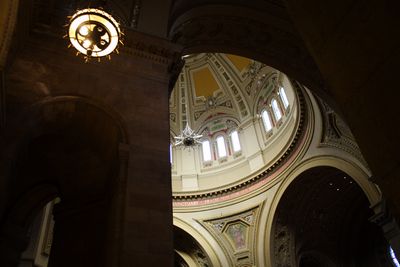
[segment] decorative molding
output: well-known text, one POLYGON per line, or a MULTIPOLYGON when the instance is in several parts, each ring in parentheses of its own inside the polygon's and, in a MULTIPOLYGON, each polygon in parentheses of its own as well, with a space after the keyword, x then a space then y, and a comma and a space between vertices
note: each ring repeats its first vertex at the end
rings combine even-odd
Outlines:
POLYGON ((320 98, 317 98, 319 105, 321 109, 321 114, 323 118, 323 132, 319 147, 331 147, 339 149, 344 151, 350 154, 359 160, 364 166, 368 168, 368 165, 364 158, 356 141, 350 129, 344 121, 333 109, 329 107, 327 103, 323 102, 320 98))
MULTIPOLYGON (((239 110, 240 117, 245 118, 250 114, 248 104, 240 87, 242 87, 241 82, 236 80, 234 76, 234 71, 227 66, 226 62, 222 61, 221 58, 222 56, 220 55, 208 53, 207 56, 209 60, 210 67, 215 71, 215 74, 218 74, 218 78, 220 82, 226 85, 226 88, 230 88, 233 95, 232 99, 236 104, 239 110)), ((233 108, 232 103, 230 101, 228 108, 233 108)), ((223 106, 223 103, 228 103, 223 100, 219 106, 223 106)), ((226 95, 230 95, 229 93, 225 92, 226 95)))
POLYGON ((150 36, 146 34, 137 32, 133 30, 128 30, 124 33, 126 34, 124 47, 121 48, 121 53, 138 56, 147 59, 154 61, 158 63, 169 65, 169 72, 172 73, 178 72, 178 75, 184 63, 181 59, 181 47, 178 45, 172 43, 168 40, 156 37, 150 36))
POLYGON ((243 73, 243 79, 247 80, 248 81, 245 87, 245 92, 246 90, 247 95, 257 95, 258 91, 262 88, 263 84, 265 87, 266 73, 263 73, 263 69, 267 66, 266 65, 258 62, 253 62, 247 71, 243 73))
POLYGON ((135 29, 138 27, 139 17, 142 5, 141 0, 136 0, 135 2, 134 0, 134 5, 132 7, 130 17, 130 27, 134 28, 135 29))
POLYGON ((191 255, 195 260, 200 267, 207 267, 211 266, 210 260, 204 251, 199 246, 197 249, 191 252, 191 255))

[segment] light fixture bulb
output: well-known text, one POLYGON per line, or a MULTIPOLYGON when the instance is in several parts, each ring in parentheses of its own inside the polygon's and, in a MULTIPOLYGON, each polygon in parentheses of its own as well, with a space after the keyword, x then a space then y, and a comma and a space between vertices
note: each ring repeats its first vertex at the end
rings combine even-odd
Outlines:
POLYGON ((84 36, 88 35, 89 31, 89 30, 87 26, 81 26, 79 29, 79 33, 83 36, 84 36))
POLYGON ((82 47, 89 48, 91 46, 92 42, 90 40, 86 39, 87 40, 84 40, 82 44, 84 46, 82 47))

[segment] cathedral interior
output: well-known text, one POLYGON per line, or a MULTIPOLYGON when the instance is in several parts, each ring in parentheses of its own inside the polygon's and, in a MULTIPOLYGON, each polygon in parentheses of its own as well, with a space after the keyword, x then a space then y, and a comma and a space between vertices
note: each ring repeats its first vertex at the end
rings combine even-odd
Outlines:
POLYGON ((399 1, 235 0, 0 0, 0 266, 9 267, 159 267, 399 267, 400 243, 400 149, 398 119, 397 65, 400 60, 399 1))

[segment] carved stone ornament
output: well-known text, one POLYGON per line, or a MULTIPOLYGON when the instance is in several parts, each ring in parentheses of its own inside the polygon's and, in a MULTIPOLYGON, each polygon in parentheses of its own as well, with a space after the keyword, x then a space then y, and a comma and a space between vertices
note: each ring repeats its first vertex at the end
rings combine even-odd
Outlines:
POLYGON ((324 126, 322 138, 320 142, 320 146, 333 147, 344 151, 350 154, 359 160, 364 166, 368 167, 367 163, 363 157, 359 147, 350 129, 341 117, 336 113, 325 103, 320 99, 318 99, 320 107, 323 111, 322 113, 323 117, 323 124, 324 126))

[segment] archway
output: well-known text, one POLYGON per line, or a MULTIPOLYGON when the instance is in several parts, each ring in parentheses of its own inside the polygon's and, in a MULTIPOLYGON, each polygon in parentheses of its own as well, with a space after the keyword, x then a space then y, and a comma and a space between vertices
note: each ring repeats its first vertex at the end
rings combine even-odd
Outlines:
POLYGON ((288 187, 280 200, 274 217, 271 236, 272 248, 271 254, 273 258, 272 262, 273 266, 390 266, 387 256, 387 243, 380 228, 368 220, 374 214, 369 207, 369 201, 359 185, 347 174, 335 168, 322 166, 309 169, 300 174, 288 187))
POLYGON ((307 49, 288 13, 285 4, 280 1, 258 1, 246 2, 236 0, 232 1, 173 1, 169 22, 169 38, 182 46, 182 55, 201 53, 229 53, 253 59, 266 64, 283 72, 307 86, 323 98, 331 107, 337 107, 327 90, 323 79, 313 59, 307 49))
POLYGON ((182 229, 174 225, 173 235, 174 241, 174 249, 175 251, 174 256, 175 260, 174 261, 175 267, 184 267, 189 266, 187 267, 201 266, 208 267, 212 266, 209 256, 195 238, 188 233, 182 229))
POLYGON ((10 175, 6 177, 7 205, 0 225, 3 236, 2 241, 17 242, 18 246, 8 246, 13 251, 8 254, 8 266, 16 266, 20 254, 27 245, 27 231, 35 215, 52 199, 59 197, 61 201, 54 210, 55 228, 49 266, 102 266, 113 260, 113 254, 120 229, 118 218, 122 203, 118 202, 122 193, 123 179, 118 173, 127 173, 120 169, 119 145, 126 141, 123 129, 117 118, 92 101, 76 97, 60 97, 37 104, 21 121, 30 125, 29 130, 15 137, 16 143, 9 146, 16 148, 10 175), (16 230, 14 235, 8 236, 10 224, 16 230))
MULTIPOLYGON (((375 181, 385 194, 393 216, 398 222, 400 217, 399 179, 394 178, 399 176, 398 152, 400 147, 397 138, 399 132, 392 127, 393 118, 384 114, 397 114, 397 103, 398 99, 392 89, 396 81, 396 66, 399 56, 392 53, 398 41, 392 37, 399 24, 398 18, 393 11, 399 5, 396 1, 369 3, 348 2, 339 9, 336 2, 306 1, 259 1, 245 2, 236 0, 232 1, 183 1, 175 0, 171 10, 170 37, 184 47, 184 53, 213 52, 227 52, 249 57, 271 65, 303 83, 324 99, 327 103, 343 116, 351 128, 374 175, 375 181), (371 139, 371 128, 374 132, 371 139), (380 40, 379 44, 373 40, 380 40)), ((395 250, 399 252, 399 230, 391 240, 395 250)))

